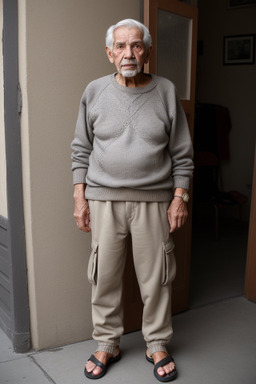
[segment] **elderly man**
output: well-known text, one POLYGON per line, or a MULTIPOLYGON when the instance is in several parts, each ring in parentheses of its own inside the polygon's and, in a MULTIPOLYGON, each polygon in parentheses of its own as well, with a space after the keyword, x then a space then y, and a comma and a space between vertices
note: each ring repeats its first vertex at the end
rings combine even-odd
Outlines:
POLYGON ((161 381, 172 381, 177 375, 175 364, 166 347, 172 336, 172 330, 170 300, 170 285, 175 275, 176 267, 173 249, 172 233, 186 223, 189 182, 193 171, 193 151, 185 115, 177 97, 174 86, 169 80, 143 72, 143 65, 148 62, 152 48, 152 41, 148 30, 144 25, 134 20, 126 19, 109 28, 106 37, 106 51, 108 58, 116 67, 115 73, 93 81, 87 86, 81 100, 75 134, 72 144, 72 166, 74 182, 74 196, 75 204, 74 217, 80 230, 92 233, 92 248, 88 268, 88 277, 92 285, 92 300, 93 338, 98 342, 98 349, 88 360, 84 370, 86 377, 93 379, 101 378, 106 372, 108 364, 118 361, 121 356, 119 346, 120 338, 123 332, 122 315, 122 278, 125 262, 125 245, 127 234, 131 233, 135 269, 144 306, 142 325, 142 331, 147 346, 146 359, 153 364, 155 377, 161 381))

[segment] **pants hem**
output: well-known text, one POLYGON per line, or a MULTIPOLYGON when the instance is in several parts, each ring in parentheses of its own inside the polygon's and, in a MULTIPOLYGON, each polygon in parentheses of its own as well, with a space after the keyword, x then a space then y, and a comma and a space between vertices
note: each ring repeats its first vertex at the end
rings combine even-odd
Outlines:
POLYGON ((166 344, 158 343, 159 342, 155 342, 151 343, 147 343, 147 347, 149 351, 150 356, 154 355, 153 354, 153 353, 158 352, 166 352, 168 355, 168 351, 166 347, 166 344))
POLYGON ((119 344, 119 342, 113 343, 103 343, 99 342, 98 345, 96 352, 100 351, 103 352, 110 353, 108 354, 115 355, 116 353, 116 348, 119 344))

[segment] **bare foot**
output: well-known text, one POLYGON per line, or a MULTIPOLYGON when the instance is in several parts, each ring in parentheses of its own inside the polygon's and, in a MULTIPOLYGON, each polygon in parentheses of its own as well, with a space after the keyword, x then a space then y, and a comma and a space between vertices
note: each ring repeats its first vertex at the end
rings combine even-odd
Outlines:
MULTIPOLYGON (((88 373, 93 372, 93 375, 97 376, 98 375, 102 372, 102 369, 100 367, 96 366, 96 364, 89 360, 88 360, 85 366, 88 373)), ((99 351, 94 354, 94 355, 99 361, 105 365, 107 365, 108 362, 111 357, 113 357, 113 355, 105 352, 99 351)), ((116 347, 116 352, 114 356, 114 357, 118 355, 120 352, 120 351, 119 347, 116 347)))
MULTIPOLYGON (((157 373, 158 371, 159 376, 164 376, 167 374, 171 373, 175 368, 175 363, 173 362, 171 362, 166 365, 162 367, 158 368, 157 373)), ((169 355, 166 352, 160 351, 152 354, 152 357, 154 361, 154 364, 156 364, 163 359, 169 355)), ((147 348, 147 356, 150 357, 149 352, 147 348)))

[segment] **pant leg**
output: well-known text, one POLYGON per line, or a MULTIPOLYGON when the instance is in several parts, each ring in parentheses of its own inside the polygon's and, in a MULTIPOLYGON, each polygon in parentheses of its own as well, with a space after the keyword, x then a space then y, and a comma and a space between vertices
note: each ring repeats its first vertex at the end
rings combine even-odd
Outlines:
POLYGON ((115 348, 119 343, 120 337, 123 333, 123 312, 121 303, 122 297, 122 277, 125 265, 126 247, 126 239, 128 231, 125 218, 125 207, 123 202, 113 202, 89 201, 92 236, 92 255, 91 253, 88 269, 88 275, 89 279, 92 283, 92 303, 93 337, 99 344, 98 350, 102 350, 111 353, 115 353, 115 348))
POLYGON ((165 345, 169 343, 173 333, 171 315, 171 281, 175 278, 176 266, 173 250, 174 247, 167 216, 168 202, 158 203, 142 203, 137 204, 131 224, 131 230, 133 247, 134 263, 142 298, 144 305, 142 330, 143 334, 151 353, 161 350, 165 350, 165 345))

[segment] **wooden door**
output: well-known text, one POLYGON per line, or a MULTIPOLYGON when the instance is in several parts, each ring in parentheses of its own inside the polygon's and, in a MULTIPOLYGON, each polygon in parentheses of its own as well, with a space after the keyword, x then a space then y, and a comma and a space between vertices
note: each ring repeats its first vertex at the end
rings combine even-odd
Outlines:
MULTIPOLYGON (((193 132, 195 101, 196 63, 197 27, 197 18, 198 12, 197 7, 188 5, 183 2, 175 0, 144 0, 144 22, 150 31, 153 39, 153 51, 150 61, 145 70, 150 73, 154 73, 167 78, 173 82, 177 88, 178 93, 187 118, 192 138, 193 138, 193 132)), ((192 219, 192 203, 190 200, 189 207, 189 219, 184 228, 174 234, 175 246, 175 253, 177 264, 177 275, 174 281, 173 286, 172 302, 173 314, 188 309, 189 291, 190 263, 192 219)), ((192 187, 191 185, 190 195, 192 198, 192 187)))
POLYGON ((245 297, 252 301, 256 302, 256 277, 255 279, 256 271, 256 235, 255 237, 256 231, 256 150, 255 152, 254 171, 253 180, 252 197, 250 217, 249 236, 248 240, 247 259, 246 269, 245 282, 245 297))
MULTIPOLYGON (((144 0, 144 23, 149 29, 151 33, 153 41, 153 51, 149 64, 145 66, 145 72, 158 74, 169 79, 175 83, 184 109, 186 114, 191 134, 193 137, 193 130, 195 98, 196 56, 197 26, 197 8, 188 5, 176 0, 144 0)), ((181 230, 174 234, 174 238, 176 247, 177 274, 173 284, 172 304, 173 314, 188 309, 190 267, 192 204, 190 201, 189 208, 189 219, 185 226, 181 230)), ((142 303, 132 261, 131 238, 128 241, 128 247, 126 268, 124 276, 124 290, 123 294, 124 304, 124 322, 125 332, 130 332, 141 328, 142 303)), ((192 185, 191 187, 190 195, 192 195, 192 185)))

